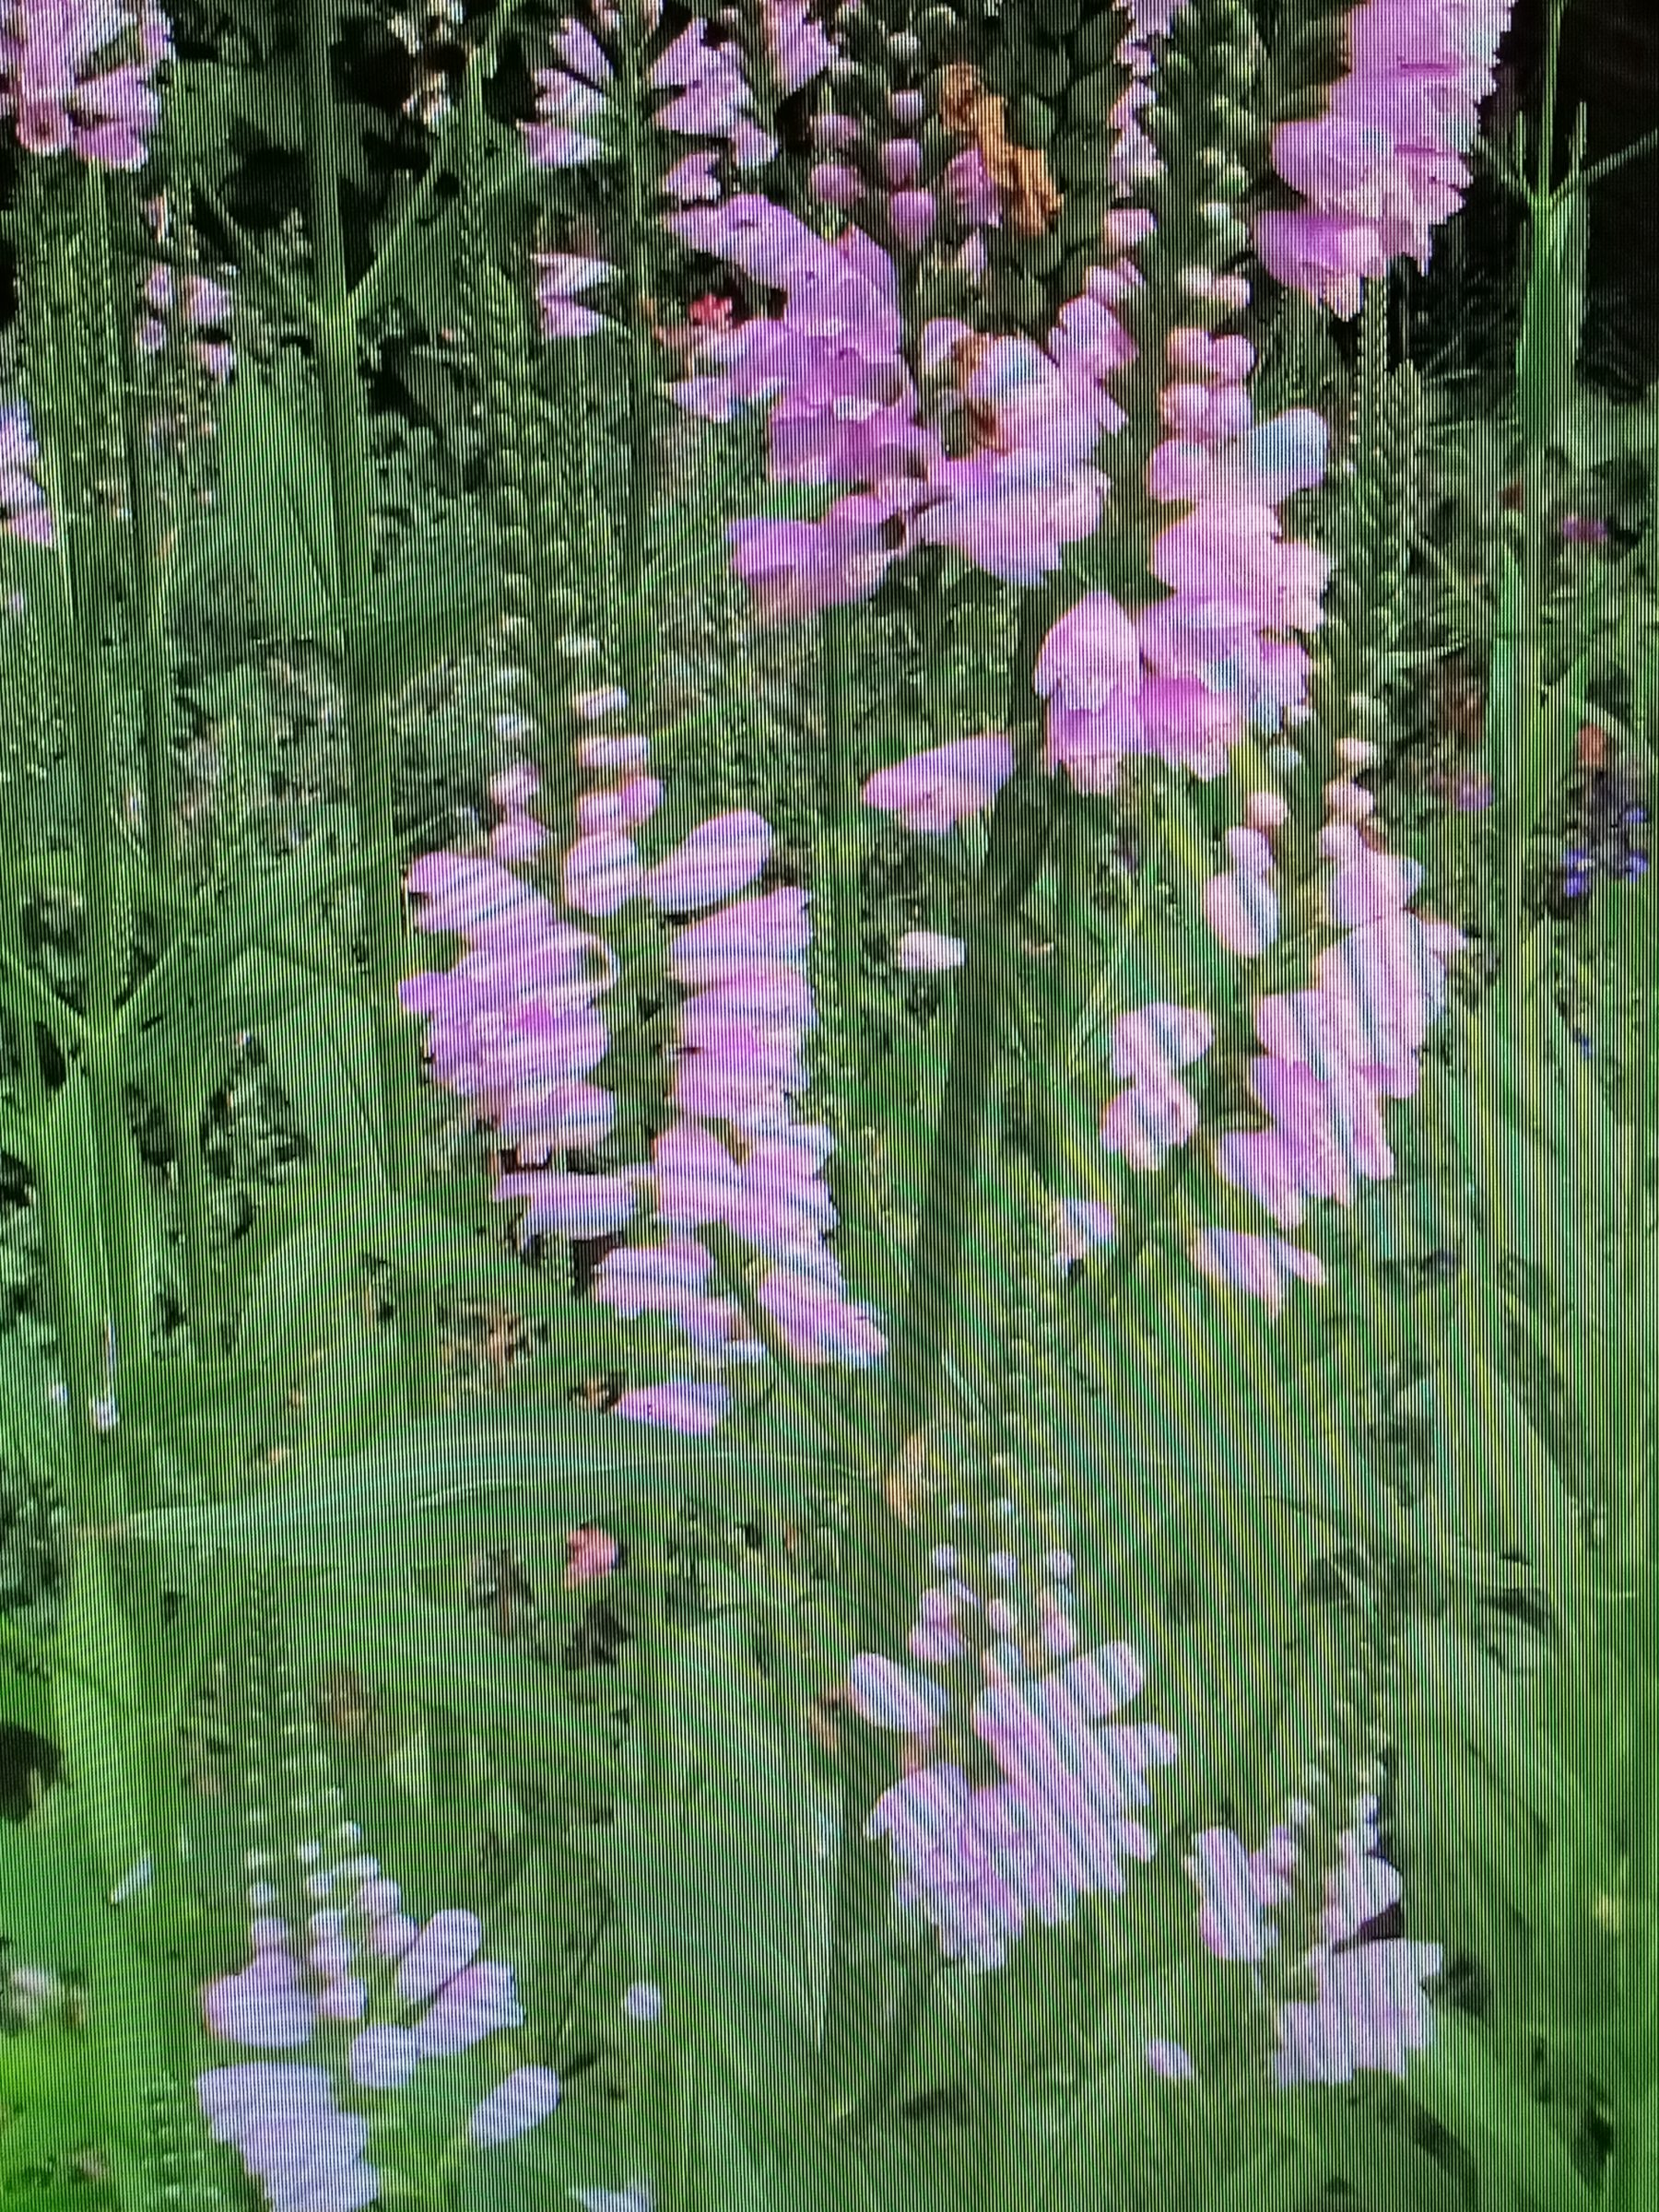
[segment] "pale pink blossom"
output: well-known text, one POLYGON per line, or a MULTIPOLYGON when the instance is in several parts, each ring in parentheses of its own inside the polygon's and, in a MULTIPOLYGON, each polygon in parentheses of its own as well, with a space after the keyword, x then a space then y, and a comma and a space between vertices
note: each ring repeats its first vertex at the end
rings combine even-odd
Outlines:
POLYGON ((1272 878, 1267 873, 1231 871, 1210 877, 1202 888, 1201 907, 1206 923, 1219 944, 1236 957, 1247 959, 1257 958, 1277 941, 1279 927, 1279 901, 1272 878))
POLYGON ((482 2099, 470 2114, 465 2132, 467 2142, 482 2147, 493 2147, 524 2135, 557 2108, 560 2096, 559 2077, 548 2067, 523 2066, 510 2074, 482 2099))
POLYGON ((873 775, 864 786, 862 797, 871 807, 898 814, 913 833, 942 834, 990 806, 1013 770, 1013 747, 1006 737, 987 735, 927 749, 873 775))
POLYGON ((709 1434, 721 1424, 730 1402, 729 1389, 716 1382, 677 1382, 628 1391, 612 1410, 617 1417, 670 1428, 687 1435, 709 1434))
POLYGON ((1321 1288, 1326 1281, 1325 1269, 1316 1255, 1275 1236, 1259 1237, 1246 1232, 1212 1229, 1197 1233, 1189 1250, 1195 1269, 1227 1287, 1262 1300, 1276 1320, 1283 1311, 1288 1283, 1296 1277, 1321 1288))
POLYGON ((902 934, 897 942, 897 965, 904 972, 943 973, 962 966, 967 956, 964 940, 944 934, 923 931, 912 931, 902 934))
POLYGON ((1198 1127, 1200 1116, 1196 1100, 1183 1085, 1172 1079, 1154 1088, 1134 1086, 1115 1095, 1107 1107, 1101 1120, 1100 1141, 1103 1150, 1124 1156, 1131 1167, 1147 1173, 1159 1171, 1169 1150, 1182 1147, 1198 1127))
POLYGON ((1318 1993, 1313 2002, 1281 2006, 1278 2018, 1280 2046, 1275 2060, 1275 2077, 1281 2086, 1301 2083, 1344 2084, 1358 2071, 1371 2070, 1405 2077, 1408 2053, 1428 2049, 1433 2035, 1432 2010, 1421 1988, 1422 1982, 1440 1972, 1443 1954, 1440 1946, 1393 1939, 1364 1945, 1335 1955, 1315 1955, 1313 1965, 1318 1993))
POLYGON ((651 868, 639 886, 643 895, 661 911, 681 913, 712 906, 748 888, 767 865, 774 841, 771 826, 758 813, 738 809, 700 824, 676 850, 651 868))
POLYGON ((396 1977, 396 1991, 406 2003, 417 2003, 429 1997, 476 1959, 483 1942, 482 1924, 475 1914, 459 1909, 436 1912, 399 1966, 396 1977))
POLYGON ((1200 1892, 1199 1934, 1213 1956, 1227 1960, 1258 1962, 1277 1944, 1277 1935, 1264 1915, 1289 1897, 1298 1852, 1291 1830, 1283 1826, 1274 1829, 1263 1849, 1252 1854, 1231 1830, 1212 1829, 1196 1833, 1185 1867, 1200 1892))
POLYGON ((495 1195, 503 1200, 524 1198, 529 1201, 520 1227, 521 1242, 546 1233, 574 1240, 595 1239, 621 1230, 632 1218, 638 1205, 635 1180, 623 1174, 582 1175, 550 1170, 503 1174, 497 1182, 495 1195))
POLYGON ((1106 593, 1092 593, 1081 599, 1049 629, 1034 663, 1033 686, 1041 697, 1058 700, 1063 706, 1093 712, 1105 709, 1122 695, 1132 696, 1140 688, 1141 649, 1135 624, 1115 599, 1106 593))
POLYGON ((1113 1023, 1111 1064, 1120 1080, 1153 1088, 1177 1069, 1194 1064, 1207 1053, 1214 1040, 1214 1022, 1205 1010, 1159 1000, 1122 1015, 1113 1023))
POLYGON ((598 916, 609 916, 640 893, 644 875, 633 841, 625 835, 603 833, 580 836, 570 848, 564 859, 561 888, 565 904, 574 911, 598 916))

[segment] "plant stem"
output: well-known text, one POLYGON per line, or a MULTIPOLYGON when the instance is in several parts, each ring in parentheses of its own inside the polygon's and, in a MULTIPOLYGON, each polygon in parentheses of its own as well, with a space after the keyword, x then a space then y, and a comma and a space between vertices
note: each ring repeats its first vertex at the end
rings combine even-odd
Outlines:
MULTIPOLYGON (((901 1319, 892 1343, 877 1477, 853 1497, 857 1650, 887 1653, 901 1647, 915 1594, 919 1547, 902 1536, 885 1501, 886 1480, 929 1418, 948 1354, 966 1226, 976 1204, 987 1110, 1010 1028, 1006 1008, 1018 979, 1018 912, 1041 868, 1053 824, 1053 797, 1028 761, 1004 784, 992 813, 984 867, 970 905, 966 962, 942 1107, 901 1319)), ((841 1853, 821 2065, 848 2110, 856 2110, 871 2038, 883 2034, 890 1959, 884 1935, 888 1881, 884 1853, 868 1846, 864 1831, 872 1806, 891 1780, 889 1743, 872 1727, 850 1728, 841 1853)), ((1032 597, 1018 665, 1030 672, 1046 610, 1032 597)))

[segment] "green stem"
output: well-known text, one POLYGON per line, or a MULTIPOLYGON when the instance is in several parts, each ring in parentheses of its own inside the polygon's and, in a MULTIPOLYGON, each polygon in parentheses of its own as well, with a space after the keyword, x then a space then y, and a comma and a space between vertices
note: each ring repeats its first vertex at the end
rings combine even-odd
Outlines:
POLYGON ((135 625, 142 642, 141 680, 143 688, 144 837, 146 854, 152 873, 162 874, 171 860, 171 827, 170 750, 175 724, 174 671, 157 563, 159 535, 158 504, 140 403, 129 397, 121 408, 132 517, 131 536, 136 599, 135 625))
POLYGON ((209 181, 198 172, 192 172, 191 191, 199 196, 238 253, 238 279, 243 283, 254 278, 265 287, 275 305, 284 313, 302 321, 307 312, 307 299, 296 281, 274 265, 253 236, 231 216, 209 181))
POLYGON ((623 588, 631 595, 641 584, 648 504, 653 488, 652 412, 654 382, 647 373, 648 352, 654 348, 653 311, 646 305, 652 288, 653 227, 647 216, 641 151, 647 127, 640 59, 643 42, 642 29, 630 4, 625 11, 628 28, 624 41, 623 82, 627 113, 625 288, 629 324, 626 330, 629 470, 622 548, 623 588))
POLYGON ((1545 209, 1550 198, 1553 170, 1555 128, 1559 94, 1559 57, 1562 21, 1569 0, 1548 0, 1549 9, 1546 38, 1545 76, 1535 191, 1535 218, 1545 209))
MULTIPOLYGON (((336 137, 329 37, 335 12, 331 0, 304 0, 304 105, 314 294, 308 312, 317 355, 326 427, 338 589, 343 605, 362 605, 373 590, 372 467, 358 360, 359 324, 347 288, 335 156, 336 137)), ((398 874, 375 869, 362 885, 371 984, 375 992, 373 1040, 380 1107, 382 1171, 393 1193, 411 1188, 418 1175, 419 1077, 411 1028, 403 1019, 393 987, 406 959, 406 935, 398 874)), ((393 733, 388 700, 366 665, 356 628, 343 635, 352 786, 360 850, 367 853, 394 846, 393 733)), ((435 1302, 419 1282, 400 1281, 396 1324, 406 1357, 407 1410, 417 1412, 435 1403, 441 1386, 435 1302)))
MULTIPOLYGON (((889 1354, 889 1377, 880 1452, 882 1480, 867 1482, 853 1500, 857 1650, 885 1653, 901 1648, 920 1567, 917 1545, 901 1539, 885 1501, 885 1480, 930 1415, 948 1354, 966 1225, 978 1201, 980 1161, 994 1080, 1008 1031, 1007 1002, 1018 984, 1018 909, 1040 871, 1053 820, 1052 794, 1040 787, 1032 766, 1023 762, 999 794, 992 814, 984 868, 971 905, 950 1063, 902 1315, 889 1354)), ((888 1877, 885 1851, 870 1847, 863 1832, 871 1808, 890 1781, 890 1743, 874 1728, 849 1729, 841 1851, 821 2065, 849 2111, 857 2107, 871 2038, 882 2034, 891 1957, 883 1937, 888 1877)), ((1035 650, 1030 633, 1041 613, 1029 625, 1021 662, 1028 670, 1035 650)))

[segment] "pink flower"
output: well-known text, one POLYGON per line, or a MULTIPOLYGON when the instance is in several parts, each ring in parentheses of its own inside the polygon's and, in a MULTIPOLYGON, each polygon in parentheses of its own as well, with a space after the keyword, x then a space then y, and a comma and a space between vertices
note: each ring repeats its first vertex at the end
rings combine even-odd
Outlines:
MULTIPOLYGON (((924 1763, 882 1795, 866 1825, 866 1834, 889 1838, 897 1869, 896 1899, 901 1908, 918 1906, 939 1933, 944 1954, 982 1968, 997 1965, 1030 1918, 1058 1926, 1071 1915, 1077 1898, 1123 1889, 1122 1857, 1150 1858, 1155 1844, 1142 1825, 1123 1814, 1147 1800, 1146 1767, 1175 1757, 1175 1739, 1159 1727, 1093 1727, 1138 1691, 1143 1670, 1130 1647, 1116 1644, 1084 1655, 1034 1682, 993 1682, 974 1703, 972 1724, 1007 1777, 997 1786, 971 1789, 959 1767, 924 1763)), ((908 1688, 925 1680, 900 1667, 883 1725, 900 1726, 911 1717, 925 1722, 935 1711, 935 1699, 908 1688)))
POLYGON ((390 2091, 405 2087, 417 2072, 421 2055, 412 2030, 403 2026, 383 2025, 366 2028, 353 2039, 348 2054, 349 2077, 357 2087, 390 2091))
POLYGON ((1116 1095, 1109 1103, 1101 1121, 1100 1142, 1104 1151, 1123 1154, 1131 1167, 1145 1172, 1158 1172, 1168 1151, 1184 1146, 1199 1125, 1198 1104, 1186 1087, 1171 1079, 1155 1088, 1133 1087, 1116 1095))
POLYGON ((860 1717, 871 1725, 909 1735, 926 1734, 935 1728, 950 1706, 949 1694, 940 1683, 877 1654, 858 1653, 850 1664, 847 1688, 849 1701, 860 1717))
POLYGON ((204 2018, 211 2035, 253 2049, 284 2050, 301 2048, 310 2041, 316 2022, 315 2002, 298 1987, 298 1963, 281 1951, 262 1951, 240 1975, 223 1977, 207 1987, 203 2002, 204 2018))
POLYGON ((929 191, 905 189, 894 194, 888 204, 888 218, 894 236, 912 253, 920 252, 932 237, 937 226, 938 204, 936 196, 929 191))
POLYGON ((1281 2086, 1312 2082, 1339 2084, 1350 2081, 1357 2070, 1384 2071, 1404 2078, 1407 2053, 1429 2048, 1433 2033, 1432 2012, 1420 1983, 1441 1971, 1441 1947, 1394 1939, 1361 1946, 1334 1956, 1315 1954, 1313 1964, 1319 1992, 1313 2002, 1286 2004, 1279 2010, 1280 2047, 1275 2061, 1275 2077, 1281 2086))
POLYGON ((1277 940, 1279 926, 1279 900, 1270 875, 1264 871, 1232 871, 1208 878, 1200 896, 1205 921, 1219 943, 1237 957, 1248 959, 1257 958, 1277 940))
POLYGON ((573 303, 577 295, 590 290, 620 273, 614 265, 600 259, 550 252, 532 256, 539 274, 535 285, 536 300, 542 312, 541 331, 545 337, 581 337, 603 327, 603 317, 573 303))
POLYGON ((535 1171, 500 1176, 494 1194, 500 1199, 527 1198, 530 1202, 520 1225, 521 1242, 548 1233, 573 1240, 592 1239, 617 1232, 631 1219, 638 1205, 634 1180, 627 1174, 583 1175, 554 1171, 535 1171))
MULTIPOLYGON (((433 2003, 414 2030, 417 2049, 423 2058, 453 2056, 474 2048, 498 2030, 522 2027, 525 2017, 516 1996, 513 1970, 501 1962, 484 1960, 466 1966, 443 1983, 433 2003)), ((419 1945, 402 1964, 406 1968, 418 1952, 419 1945)))
POLYGON ((468 2143, 490 2148, 523 2136, 557 2108, 561 2094, 559 2077, 549 2068, 524 2065, 510 2074, 480 2100, 469 2117, 465 2133, 468 2143))
POLYGON ((483 1942, 482 1925, 476 1915, 465 1911, 453 1910, 437 1912, 422 1931, 412 1949, 403 1959, 396 1976, 397 1994, 406 2003, 414 2004, 429 1998, 476 1959, 483 1942))
POLYGON ((570 1590, 606 1577, 614 1571, 619 1557, 619 1547, 616 1538, 606 1529, 585 1524, 567 1535, 567 1561, 561 1586, 570 1590))
POLYGON ((1141 649, 1135 625, 1117 601, 1107 593, 1093 593, 1079 600, 1048 632, 1036 658, 1033 687, 1043 699, 1057 699, 1063 706, 1092 712, 1103 710, 1124 696, 1132 697, 1140 688, 1141 649))
POLYGON ((1199 1933, 1207 1948, 1219 1959, 1259 1962, 1277 1942, 1277 1933, 1264 1922, 1264 1912, 1288 1898, 1298 1853, 1289 1829, 1278 1828, 1260 1852, 1251 1854, 1232 1830, 1214 1829, 1196 1833, 1185 1867, 1200 1891, 1199 1933))
POLYGON ((1363 845, 1352 857, 1333 870, 1327 883, 1327 905, 1332 923, 1344 929, 1386 921, 1401 913, 1422 885, 1425 872, 1421 865, 1407 858, 1376 852, 1363 845))
POLYGON ((901 512, 903 500, 888 495, 841 499, 818 524, 743 519, 726 525, 734 573, 749 585, 761 620, 776 624, 871 598, 880 587, 900 549, 888 543, 888 527, 901 512))
POLYGON ((1214 1041, 1214 1024, 1206 1011, 1165 1002, 1153 1002, 1119 1017, 1112 1026, 1112 1073, 1124 1081, 1154 1088, 1176 1069, 1194 1064, 1206 1053, 1214 1041))
POLYGON ((1264 1301, 1276 1320, 1283 1311, 1287 1284, 1295 1277, 1322 1288, 1326 1280, 1325 1270, 1317 1256, 1276 1236, 1258 1237, 1248 1233, 1212 1229, 1199 1232, 1189 1250, 1196 1270, 1226 1286, 1264 1301))
POLYGON ((868 1368, 886 1352, 887 1339, 871 1312, 846 1300, 840 1266, 828 1249, 792 1251, 782 1255, 760 1283, 757 1298, 794 1352, 804 1363, 818 1365, 832 1360, 855 1368, 868 1368))
POLYGON ((823 72, 836 56, 837 48, 809 15, 806 0, 760 0, 761 25, 769 64, 781 93, 786 96, 794 95, 823 72))
POLYGON ((1257 253, 1271 275, 1286 287, 1300 291, 1345 320, 1359 314, 1365 279, 1385 276, 1389 261, 1375 226, 1358 218, 1304 209, 1262 213, 1254 220, 1253 239, 1257 253))
POLYGON ((877 810, 897 813, 913 833, 942 834, 990 806, 1013 771, 1013 747, 1006 737, 988 735, 932 747, 872 775, 861 793, 865 803, 877 810))
POLYGON ((678 1382, 625 1392, 613 1410, 616 1417, 667 1427, 686 1434, 709 1434, 720 1425, 729 1404, 730 1392, 720 1383, 678 1382))
POLYGON ((728 1150, 713 1133, 690 1121, 675 1124, 656 1138, 652 1148, 655 1164, 658 1219, 681 1230, 700 1227, 724 1218, 738 1190, 738 1171, 728 1150))

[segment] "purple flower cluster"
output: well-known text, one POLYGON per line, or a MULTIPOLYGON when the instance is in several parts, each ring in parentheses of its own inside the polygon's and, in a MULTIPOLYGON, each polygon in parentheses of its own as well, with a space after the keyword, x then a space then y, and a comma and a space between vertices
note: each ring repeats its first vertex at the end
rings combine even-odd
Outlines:
POLYGON ((1434 229, 1457 210, 1471 181, 1465 156, 1476 135, 1479 102, 1495 87, 1494 58, 1512 12, 1513 0, 1361 0, 1346 19, 1350 73, 1332 89, 1324 116, 1284 124, 1272 135, 1271 158, 1277 172, 1304 201, 1300 208, 1263 213, 1254 223, 1255 251, 1273 276, 1347 318, 1359 312, 1365 279, 1382 277, 1392 258, 1406 253, 1426 269, 1434 229))
POLYGON ((982 1969, 997 1966, 1030 1919, 1054 1926, 1068 1921, 1078 1899, 1124 1889, 1123 1858, 1150 1859, 1157 1846, 1135 1814, 1149 1798, 1146 1770, 1177 1757, 1176 1738, 1156 1724, 1100 1724, 1139 1692, 1145 1675, 1134 1650, 1119 1642, 1079 1654, 1069 1587, 1074 1562, 1064 1549, 1028 1558, 1013 1547, 990 1551, 974 1577, 956 1546, 940 1546, 931 1557, 936 1579, 921 1594, 906 1665, 871 1653, 855 1655, 848 1676, 848 1700, 865 1723, 905 1736, 907 1773, 876 1802, 865 1833, 890 1841, 900 1908, 919 1910, 938 1933, 944 1955, 982 1969), (940 1740, 955 1706, 967 1708, 958 1757, 940 1740), (989 1763, 996 1779, 972 1783, 965 1759, 989 1763))
POLYGON ((12 116, 18 146, 38 157, 68 152, 86 163, 124 171, 141 170, 147 157, 147 138, 159 113, 159 100, 150 80, 159 65, 174 57, 171 25, 152 0, 28 0, 0 13, 0 117, 12 116), (102 66, 88 69, 95 56, 102 66))
POLYGON ((1100 380, 1134 358, 1134 346, 1108 307, 1091 293, 1067 306, 1044 348, 1024 338, 986 339, 949 318, 930 323, 922 335, 922 374, 930 383, 953 370, 956 382, 935 392, 932 422, 920 419, 924 401, 904 356, 904 327, 891 260, 857 229, 828 244, 786 210, 749 195, 668 220, 681 241, 731 261, 754 281, 786 294, 782 313, 704 337, 691 375, 670 388, 676 404, 710 420, 729 420, 741 403, 768 400, 771 473, 777 482, 859 486, 817 524, 745 519, 727 527, 735 562, 767 619, 784 620, 873 597, 895 561, 924 545, 947 546, 1005 581, 1033 583, 1058 568, 1062 547, 1093 533, 1108 485, 1091 461, 1100 433, 1124 419, 1100 380), (954 422, 970 432, 971 450, 953 455, 945 434, 954 422))
MULTIPOLYGON (((777 138, 752 117, 753 96, 737 48, 711 45, 703 19, 698 16, 647 68, 642 80, 649 92, 672 95, 655 108, 652 120, 657 131, 719 140, 741 172, 762 168, 778 151, 777 138)), ((617 143, 611 110, 618 80, 612 60, 587 24, 571 15, 554 41, 560 66, 535 72, 538 97, 535 124, 520 126, 532 164, 548 168, 580 168, 603 157, 617 143)), ((764 0, 760 11, 763 47, 779 97, 788 97, 813 80, 833 57, 834 47, 808 14, 805 0, 764 0)), ((707 147, 674 164, 661 181, 665 195, 682 204, 718 196, 717 150, 707 147)), ((625 31, 618 7, 594 0, 593 19, 613 41, 625 31)), ((641 25, 648 37, 659 28, 662 14, 656 0, 643 0, 641 25)), ((570 329, 547 335, 578 335, 570 329)))
MULTIPOLYGON (((333 2065, 243 2062, 207 2069, 196 2077, 197 2100, 217 2140, 234 2144, 276 2212, 347 2212, 376 2202, 381 2180, 365 2155, 372 2129, 369 2116, 335 2106, 335 2076, 341 2065, 356 2089, 385 2093, 406 2088, 422 2064, 469 2052, 498 2031, 524 2025, 512 1968, 478 1958, 484 1933, 476 1916, 465 1911, 440 1911, 421 1928, 402 1911, 401 1894, 371 1858, 354 1858, 324 1869, 321 1845, 300 1845, 308 1895, 320 1905, 309 1917, 303 1961, 288 1922, 272 1910, 278 1893, 266 1878, 250 1885, 252 1960, 241 1972, 220 1978, 203 1992, 204 2021, 214 2039, 261 2052, 306 2050, 320 2037, 338 2046, 333 2065), (381 2017, 418 2006, 427 2007, 412 2026, 381 2017), (344 1911, 327 1901, 342 1885, 349 1896, 344 1911)), ((477 2106, 468 2124, 467 2140, 489 2147, 525 2132, 557 2108, 559 2077, 544 2067, 520 2067, 508 2074, 477 2106)))
POLYGON ((41 455, 33 435, 28 404, 19 401, 0 411, 0 510, 4 514, 4 529, 28 543, 48 548, 55 543, 54 524, 47 497, 37 473, 41 455))
MULTIPOLYGON (((1377 1855, 1376 1799, 1356 1798, 1352 1823, 1340 1839, 1338 1865, 1327 1874, 1316 1944, 1307 1956, 1317 1987, 1312 2001, 1287 2003, 1279 2008, 1275 2077, 1278 2083, 1347 2083, 1358 2070, 1386 2071, 1403 2077, 1407 2052, 1427 2048, 1433 2033, 1432 2014, 1420 1984, 1441 1970, 1441 1947, 1399 1940, 1358 1942, 1361 1929, 1400 1899, 1404 1886, 1397 1869, 1377 1855)), ((1195 1836, 1187 1868, 1200 1893, 1199 1933, 1214 1957, 1258 1963, 1278 1941, 1265 1914, 1287 1900, 1301 1851, 1296 1834, 1311 1809, 1299 1800, 1292 1807, 1292 1824, 1276 1827, 1264 1848, 1252 1854, 1230 1830, 1209 1830, 1195 1836)), ((1148 2063, 1170 2077, 1185 2077, 1193 2067, 1179 2045, 1148 2046, 1148 2063)))
MULTIPOLYGON (((824 1240, 837 1215, 820 1173, 835 1145, 828 1129, 795 1124, 790 1102, 807 1084, 801 1047, 816 1018, 806 967, 808 896, 794 887, 739 899, 767 866, 774 839, 762 817, 740 810, 704 822, 653 866, 641 862, 632 833, 654 814, 662 795, 643 735, 595 727, 627 709, 627 694, 613 685, 579 693, 574 705, 587 729, 578 758, 600 782, 578 799, 576 837, 562 859, 562 900, 572 911, 606 917, 638 897, 673 916, 720 907, 674 933, 667 971, 683 991, 672 1095, 676 1118, 653 1144, 653 1163, 592 1175, 546 1165, 553 1151, 597 1146, 615 1124, 615 1098, 587 1079, 608 1050, 608 1028, 594 1004, 620 971, 599 938, 570 923, 505 864, 536 859, 548 835, 529 811, 540 780, 526 763, 505 771, 490 787, 502 814, 486 858, 429 853, 413 864, 407 884, 424 901, 418 926, 465 935, 470 947, 453 971, 420 974, 399 986, 405 1011, 428 1016, 433 1070, 530 1165, 500 1175, 495 1195, 526 1202, 520 1235, 594 1239, 627 1230, 649 1192, 665 1241, 613 1248, 595 1270, 594 1297, 630 1319, 649 1311, 669 1316, 705 1359, 718 1364, 764 1356, 735 1300, 709 1294, 714 1256, 692 1231, 720 1223, 769 1261, 755 1297, 796 1359, 868 1366, 887 1347, 874 1315, 848 1299, 839 1263, 824 1240)), ((626 1393, 615 1411, 696 1433, 717 1427, 730 1398, 724 1383, 683 1381, 626 1393)))

